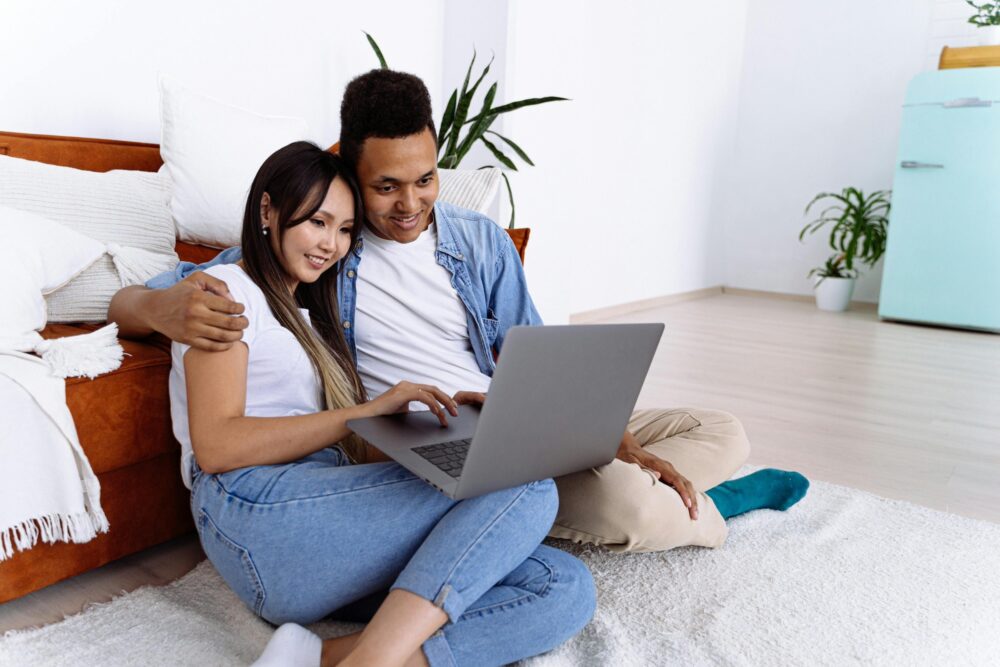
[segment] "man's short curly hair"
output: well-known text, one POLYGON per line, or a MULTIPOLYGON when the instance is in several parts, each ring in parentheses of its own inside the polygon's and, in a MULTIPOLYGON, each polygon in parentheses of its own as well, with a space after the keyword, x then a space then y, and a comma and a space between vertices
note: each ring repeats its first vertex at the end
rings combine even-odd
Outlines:
POLYGON ((410 136, 429 128, 437 143, 436 129, 432 117, 430 94, 421 79, 412 74, 384 69, 375 69, 353 79, 346 87, 341 106, 340 154, 351 167, 356 168, 363 143, 368 137, 395 138, 410 136))

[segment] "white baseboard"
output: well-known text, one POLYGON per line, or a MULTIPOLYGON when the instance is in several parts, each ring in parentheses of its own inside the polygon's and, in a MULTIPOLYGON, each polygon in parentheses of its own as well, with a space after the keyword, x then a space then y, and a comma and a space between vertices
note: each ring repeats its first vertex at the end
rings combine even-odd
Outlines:
MULTIPOLYGON (((768 298, 802 302, 809 303, 815 303, 815 296, 811 294, 798 294, 723 286, 722 293, 741 296, 764 297, 768 298)), ((877 303, 858 301, 851 301, 850 308, 865 311, 875 311, 879 308, 877 303)))
POLYGON ((721 285, 696 290, 635 301, 582 312, 570 315, 569 321, 573 324, 581 324, 599 321, 637 312, 656 308, 686 301, 720 295, 724 289, 721 285))
MULTIPOLYGON (((810 303, 814 303, 815 299, 813 295, 795 294, 724 286, 720 285, 696 290, 635 301, 577 313, 569 315, 570 324, 581 324, 597 322, 633 313, 657 308, 681 302, 725 294, 754 297, 760 297, 810 303)), ((863 311, 877 311, 878 303, 851 301, 851 308, 863 311)))

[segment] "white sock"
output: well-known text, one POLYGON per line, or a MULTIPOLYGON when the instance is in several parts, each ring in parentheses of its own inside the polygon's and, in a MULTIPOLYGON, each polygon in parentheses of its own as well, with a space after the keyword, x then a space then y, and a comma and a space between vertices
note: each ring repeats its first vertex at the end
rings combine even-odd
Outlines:
POLYGON ((262 654, 251 667, 319 667, 321 659, 322 641, 319 637, 302 626, 292 623, 287 623, 280 626, 269 641, 262 654))

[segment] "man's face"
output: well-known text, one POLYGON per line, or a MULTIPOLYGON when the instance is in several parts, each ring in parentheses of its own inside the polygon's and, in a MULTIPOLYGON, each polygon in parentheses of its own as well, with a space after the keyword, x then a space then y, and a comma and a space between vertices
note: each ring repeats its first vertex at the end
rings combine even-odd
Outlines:
POLYGON ((363 143, 357 165, 357 174, 366 211, 368 226, 377 236, 402 243, 413 242, 428 227, 439 189, 436 164, 437 149, 429 127, 420 133, 400 138, 368 138, 363 143))

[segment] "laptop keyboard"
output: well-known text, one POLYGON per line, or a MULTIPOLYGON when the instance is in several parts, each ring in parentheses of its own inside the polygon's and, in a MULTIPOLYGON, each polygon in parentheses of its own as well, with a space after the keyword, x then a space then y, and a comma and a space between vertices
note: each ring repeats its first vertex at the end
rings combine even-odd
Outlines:
POLYGON ((452 477, 459 478, 472 439, 465 439, 417 447, 412 450, 452 477))

